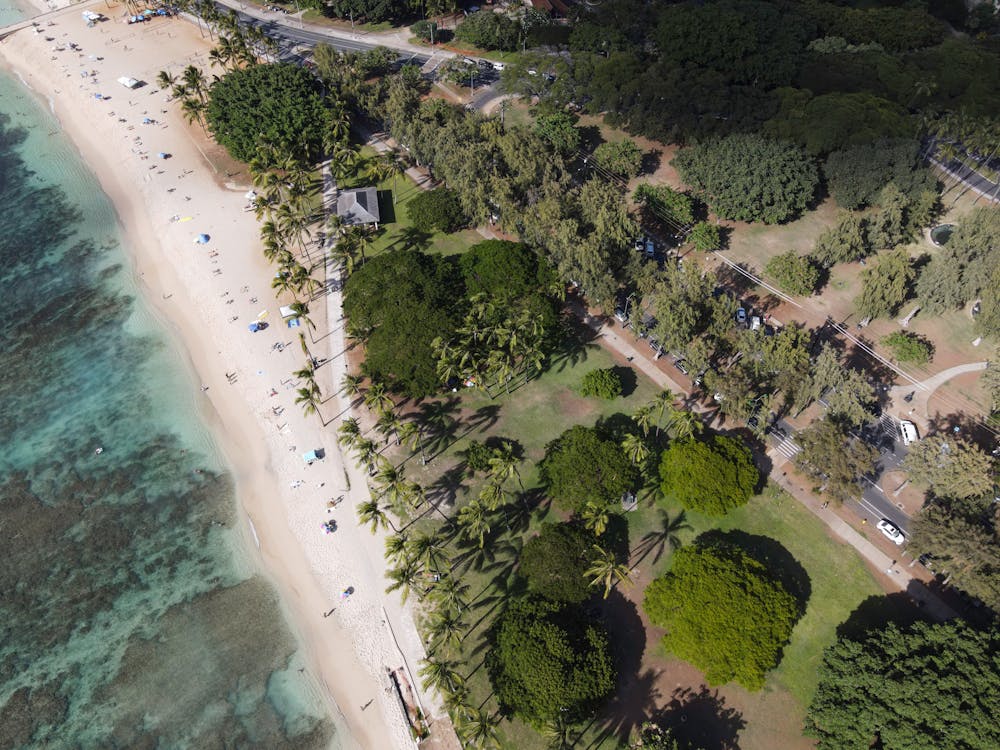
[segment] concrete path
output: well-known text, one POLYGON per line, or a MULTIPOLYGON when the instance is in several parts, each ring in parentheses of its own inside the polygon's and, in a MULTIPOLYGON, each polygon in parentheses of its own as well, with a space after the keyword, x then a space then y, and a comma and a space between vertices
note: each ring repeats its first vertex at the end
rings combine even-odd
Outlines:
POLYGON ((891 401, 888 411, 904 419, 919 419, 925 427, 929 422, 931 416, 928 411, 929 401, 936 390, 954 377, 962 374, 981 371, 986 369, 988 362, 985 361, 954 366, 942 371, 914 385, 908 384, 895 386, 890 389, 889 394, 891 401), (910 393, 915 393, 912 399, 908 404, 903 398, 910 393))

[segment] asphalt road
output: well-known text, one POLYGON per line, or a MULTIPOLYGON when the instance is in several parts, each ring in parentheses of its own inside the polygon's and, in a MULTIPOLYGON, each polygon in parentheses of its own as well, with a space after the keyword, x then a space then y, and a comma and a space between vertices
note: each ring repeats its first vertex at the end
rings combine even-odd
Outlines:
MULTIPOLYGON (((274 18, 259 19, 231 5, 223 3, 215 3, 222 12, 235 11, 243 24, 261 27, 267 35, 279 41, 282 47, 282 53, 291 52, 294 47, 303 46, 311 48, 318 44, 322 43, 344 52, 362 52, 371 50, 380 45, 303 28, 295 27, 300 21, 294 16, 270 12, 266 14, 274 18)), ((400 59, 422 66, 430 59, 429 55, 400 51, 400 59)))
MULTIPOLYGON (((859 517, 873 524, 886 517, 905 533, 909 530, 910 518, 878 485, 879 478, 884 474, 899 469, 907 451, 902 443, 897 420, 888 415, 883 415, 878 422, 868 425, 856 435, 877 450, 879 454, 875 476, 864 478, 862 497, 846 505, 859 517)), ((768 438, 778 453, 790 459, 801 449, 795 442, 795 429, 782 419, 775 423, 782 433, 769 432, 768 438)))

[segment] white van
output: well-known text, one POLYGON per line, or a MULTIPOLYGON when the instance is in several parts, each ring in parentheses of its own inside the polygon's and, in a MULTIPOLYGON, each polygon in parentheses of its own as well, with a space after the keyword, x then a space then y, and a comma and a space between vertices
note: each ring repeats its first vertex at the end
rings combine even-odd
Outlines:
POLYGON ((908 446, 919 439, 915 425, 911 421, 901 420, 900 423, 900 430, 902 439, 904 446, 908 446))

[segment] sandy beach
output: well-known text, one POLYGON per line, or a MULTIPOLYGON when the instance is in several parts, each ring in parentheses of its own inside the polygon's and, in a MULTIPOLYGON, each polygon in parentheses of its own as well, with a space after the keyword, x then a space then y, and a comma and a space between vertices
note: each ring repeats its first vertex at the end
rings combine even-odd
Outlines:
MULTIPOLYGON (((334 395, 345 369, 339 293, 315 300, 309 309, 318 329, 306 335, 312 355, 330 360, 317 373, 325 400, 321 410, 328 427, 293 403, 297 385, 290 374, 305 364, 297 330, 285 327, 278 310, 292 298, 276 300, 270 283, 275 271, 261 257, 257 220, 245 208, 248 174, 216 175, 202 152, 209 145, 197 124, 189 125, 155 82, 159 69, 176 73, 193 63, 210 76, 207 54, 211 46, 195 25, 181 19, 158 19, 142 25, 126 25, 122 6, 98 2, 74 6, 58 17, 12 35, 0 43, 0 59, 50 106, 115 205, 140 286, 191 362, 192 388, 203 390, 203 412, 234 475, 241 512, 239 533, 279 592, 304 649, 310 673, 354 741, 340 735, 345 747, 404 748, 415 746, 386 671, 405 665, 414 678, 423 650, 409 609, 384 590, 383 537, 358 526, 354 507, 367 497, 365 473, 343 458, 334 433, 345 405, 334 395), (79 15, 88 8, 109 18, 89 29, 79 15), (301 454, 322 447, 326 458, 308 467, 301 454), (247 326, 266 311, 267 330, 250 334, 247 326), (116 81, 122 75, 147 84, 131 91, 116 81), (335 519, 339 530, 328 537, 320 524, 335 519), (345 494, 342 505, 328 513, 327 501, 345 494), (201 232, 211 237, 204 246, 193 241, 201 232), (355 591, 348 599, 340 596, 349 586, 355 591)), ((445 714, 420 690, 421 706, 432 720, 445 714)))

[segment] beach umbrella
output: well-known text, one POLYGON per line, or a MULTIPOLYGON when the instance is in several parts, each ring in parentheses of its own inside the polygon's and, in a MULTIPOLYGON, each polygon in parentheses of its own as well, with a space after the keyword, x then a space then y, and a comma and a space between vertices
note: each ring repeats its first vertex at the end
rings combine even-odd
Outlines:
POLYGON ((166 159, 170 156, 168 153, 164 152, 159 152, 158 154, 158 158, 162 159, 166 159))
POLYGON ((153 121, 148 117, 144 117, 142 121, 143 124, 151 124, 153 121))
POLYGON ((209 235, 202 233, 195 238, 194 242, 198 244, 207 244, 210 239, 209 235))

